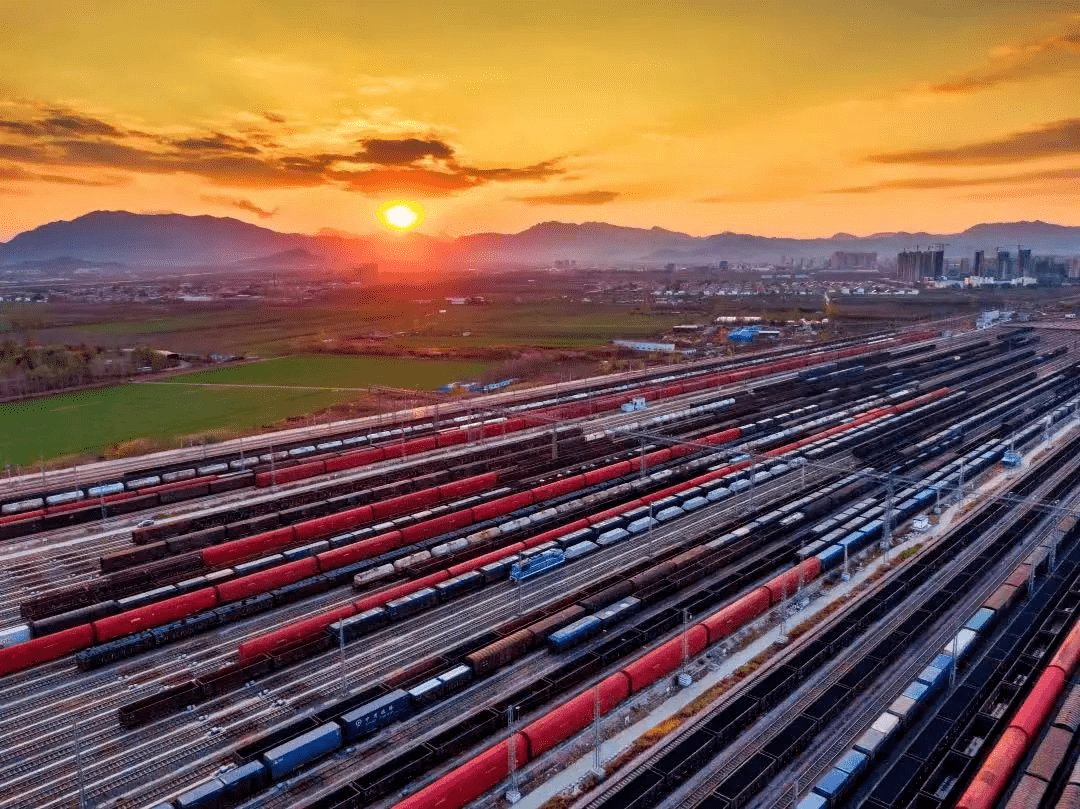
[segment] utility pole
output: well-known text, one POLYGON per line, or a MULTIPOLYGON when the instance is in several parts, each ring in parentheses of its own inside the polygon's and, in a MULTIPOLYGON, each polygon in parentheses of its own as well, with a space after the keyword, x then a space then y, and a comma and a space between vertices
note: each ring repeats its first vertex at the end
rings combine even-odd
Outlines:
POLYGON ((648 518, 649 516, 648 534, 649 552, 654 554, 655 550, 654 544, 655 542, 654 530, 653 509, 653 503, 650 499, 649 506, 649 511, 648 518))
POLYGON ((346 677, 347 673, 345 649, 344 628, 343 619, 339 623, 339 651, 340 673, 340 686, 342 697, 346 696, 347 692, 347 681, 346 677))
POLYGON ((72 725, 72 729, 75 751, 75 758, 77 773, 79 799, 79 809, 86 809, 85 781, 81 753, 81 746, 80 742, 78 720, 73 720, 72 725))
POLYGON ((888 563, 892 541, 893 501, 893 482, 892 469, 889 470, 887 480, 886 503, 886 508, 884 516, 883 535, 884 558, 888 563))
POLYGON ((594 687, 594 717, 593 722, 594 744, 594 755, 593 770, 597 777, 602 779, 604 776, 604 771, 602 767, 602 756, 601 751, 602 741, 600 723, 600 695, 599 686, 594 687))
POLYGON ((781 601, 779 605, 780 611, 780 617, 779 632, 776 643, 783 645, 787 643, 786 621, 787 603, 787 584, 785 579, 782 585, 781 601))
POLYGON ((955 688, 956 674, 956 670, 958 666, 957 651, 957 634, 953 635, 951 643, 951 655, 953 659, 952 665, 950 667, 950 682, 949 689, 951 693, 955 688))
POLYGON ((754 513, 755 509, 755 492, 756 486, 755 482, 756 472, 756 455, 751 452, 750 478, 749 497, 748 499, 749 513, 754 513))
POLYGON ((512 805, 521 799, 519 776, 517 769, 517 762, 515 734, 515 721, 516 707, 511 705, 507 707, 507 721, 509 733, 508 740, 508 768, 511 782, 510 789, 506 794, 506 798, 512 805))
POLYGON ((689 610, 686 608, 682 608, 682 631, 681 635, 682 641, 682 666, 684 670, 688 663, 688 636, 689 610))

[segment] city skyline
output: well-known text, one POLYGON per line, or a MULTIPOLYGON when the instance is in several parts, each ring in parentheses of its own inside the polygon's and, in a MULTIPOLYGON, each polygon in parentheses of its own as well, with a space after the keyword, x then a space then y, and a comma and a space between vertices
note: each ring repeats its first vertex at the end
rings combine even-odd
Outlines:
POLYGON ((6 11, 0 59, 0 240, 45 222, 104 208, 228 215, 284 231, 313 232, 324 227, 359 233, 377 230, 376 211, 393 199, 416 200, 423 209, 425 233, 517 232, 539 221, 602 221, 634 227, 659 226, 697 235, 729 231, 802 237, 892 231, 949 232, 983 221, 1042 220, 1080 224, 1080 96, 1073 90, 1080 67, 1080 14, 1073 3, 865 3, 855 13, 822 3, 679 3, 661 7, 621 3, 452 3, 432 15, 427 4, 258 3, 240 0, 194 9, 181 3, 141 4, 119 0, 89 4, 46 2, 6 11))

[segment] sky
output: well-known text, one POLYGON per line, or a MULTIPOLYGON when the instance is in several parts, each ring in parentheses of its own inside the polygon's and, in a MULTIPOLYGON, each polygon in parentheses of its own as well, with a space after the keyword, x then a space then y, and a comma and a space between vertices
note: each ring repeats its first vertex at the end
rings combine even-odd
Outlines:
POLYGON ((376 212, 392 200, 412 200, 424 210, 423 232, 448 236, 487 231, 513 232, 549 220, 660 227, 701 235, 728 231, 795 236, 898 231, 954 232, 982 221, 1044 220, 1080 226, 1080 3, 1033 0, 860 0, 859 4, 819 0, 491 0, 303 0, 0 0, 0 240, 45 222, 105 209, 231 216, 282 231, 371 233, 379 228, 376 212))

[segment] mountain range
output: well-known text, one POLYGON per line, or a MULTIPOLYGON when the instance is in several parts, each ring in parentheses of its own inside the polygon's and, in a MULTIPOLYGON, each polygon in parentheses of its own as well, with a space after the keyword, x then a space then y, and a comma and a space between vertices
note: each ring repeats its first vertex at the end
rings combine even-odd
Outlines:
POLYGON ((843 233, 824 238, 800 239, 725 232, 700 237, 659 228, 641 229, 596 222, 583 223, 543 222, 516 234, 480 233, 443 240, 417 233, 359 236, 326 230, 314 234, 283 233, 230 218, 173 214, 139 214, 121 211, 97 211, 69 221, 52 222, 19 234, 0 246, 0 263, 9 274, 54 266, 125 265, 130 268, 205 267, 262 268, 344 267, 372 261, 389 268, 544 266, 563 258, 598 265, 734 262, 778 262, 783 257, 826 257, 838 250, 877 252, 885 259, 901 250, 943 242, 949 257, 971 256, 976 250, 1031 248, 1035 254, 1080 255, 1080 227, 1058 225, 1039 221, 978 224, 959 233, 943 234, 896 232, 859 236, 843 233))

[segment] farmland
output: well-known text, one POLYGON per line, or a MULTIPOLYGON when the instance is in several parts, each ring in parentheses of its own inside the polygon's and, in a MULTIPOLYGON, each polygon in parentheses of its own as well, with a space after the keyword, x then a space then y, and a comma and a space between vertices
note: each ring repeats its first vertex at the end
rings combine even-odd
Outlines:
POLYGON ((391 357, 321 355, 286 357, 171 377, 167 381, 173 383, 200 383, 222 385, 268 385, 294 387, 361 388, 373 385, 430 390, 448 382, 462 380, 475 380, 486 368, 485 364, 477 362, 441 361, 391 357))
POLYGON ((117 387, 63 394, 0 406, 0 465, 31 465, 60 456, 95 457, 127 442, 146 439, 138 445, 141 450, 178 446, 182 437, 227 427, 230 433, 242 433, 300 414, 315 412, 347 401, 356 394, 331 391, 160 385, 154 384, 125 384, 117 387))

